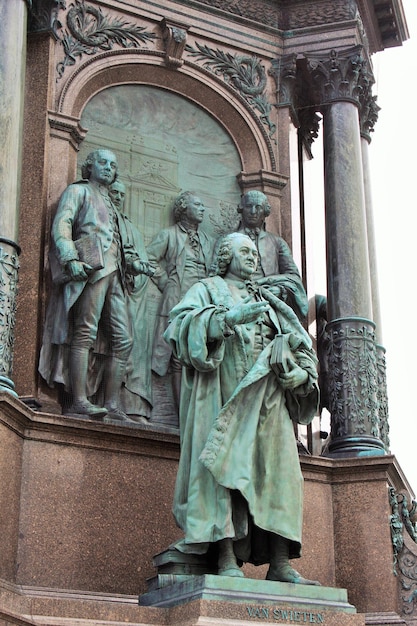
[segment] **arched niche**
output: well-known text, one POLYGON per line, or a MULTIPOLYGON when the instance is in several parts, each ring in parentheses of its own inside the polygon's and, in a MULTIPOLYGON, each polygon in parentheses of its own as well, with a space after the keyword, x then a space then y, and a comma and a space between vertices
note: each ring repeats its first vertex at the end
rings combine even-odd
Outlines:
POLYGON ((236 209, 240 196, 238 176, 241 170, 240 156, 229 134, 206 110, 180 95, 159 87, 140 84, 129 84, 108 87, 95 94, 86 105, 81 115, 81 125, 87 132, 78 156, 78 168, 90 151, 100 147, 107 147, 114 151, 118 159, 120 176, 127 188, 125 210, 140 229, 147 243, 162 228, 172 223, 171 205, 178 193, 185 190, 193 190, 201 197, 207 209, 203 227, 210 235, 215 236, 233 228, 237 223, 238 215, 236 209))
POLYGON ((57 113, 73 119, 80 118, 86 105, 92 97, 100 91, 111 86, 127 84, 145 85, 158 87, 182 96, 203 109, 225 128, 232 139, 240 156, 242 171, 247 172, 272 171, 276 170, 274 151, 262 123, 243 97, 212 73, 195 64, 186 61, 179 71, 170 70, 161 64, 161 57, 157 53, 122 51, 95 56, 82 64, 69 79, 61 91, 57 105, 57 113))

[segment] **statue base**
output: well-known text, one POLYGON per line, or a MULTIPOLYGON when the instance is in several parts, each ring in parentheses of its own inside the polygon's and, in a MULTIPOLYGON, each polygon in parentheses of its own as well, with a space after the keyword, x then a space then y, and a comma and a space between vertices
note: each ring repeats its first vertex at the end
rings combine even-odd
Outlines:
POLYGON ((139 596, 139 605, 166 608, 178 607, 199 601, 201 605, 213 608, 218 607, 227 603, 227 611, 223 609, 220 614, 215 610, 217 618, 226 618, 218 623, 232 624, 263 620, 277 624, 283 624, 295 622, 307 623, 349 625, 360 625, 365 623, 364 616, 357 614, 355 607, 349 603, 346 590, 328 587, 303 585, 245 578, 238 578, 208 574, 204 575, 159 574, 149 581, 149 591, 139 596))

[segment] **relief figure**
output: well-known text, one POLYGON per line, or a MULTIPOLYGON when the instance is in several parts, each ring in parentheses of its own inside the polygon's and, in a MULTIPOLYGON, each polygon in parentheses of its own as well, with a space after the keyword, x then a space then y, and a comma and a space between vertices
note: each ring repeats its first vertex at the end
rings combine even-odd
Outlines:
POLYGON ((130 421, 120 405, 120 392, 133 342, 133 337, 127 303, 130 277, 149 271, 148 263, 135 262, 141 256, 135 254, 127 237, 129 227, 125 218, 114 205, 109 195, 109 187, 116 180, 118 167, 116 156, 108 149, 100 148, 90 153, 82 166, 82 180, 68 186, 61 196, 52 227, 52 247, 50 257, 53 286, 46 319, 39 371, 48 384, 61 383, 69 394, 69 401, 63 408, 64 413, 95 419, 107 419, 125 422, 130 421), (107 344, 103 361, 103 403, 98 405, 91 402, 91 398, 98 390, 94 388, 97 377, 92 374, 92 361, 99 336, 107 344))
POLYGON ((200 279, 207 277, 211 263, 214 241, 199 227, 204 217, 205 208, 203 203, 196 193, 187 191, 180 194, 175 201, 173 209, 175 224, 159 232, 147 247, 147 252, 150 263, 155 272, 152 279, 158 287, 162 294, 157 315, 151 363, 151 368, 157 375, 162 376, 166 375, 170 367, 172 373, 173 391, 174 400, 178 409, 181 380, 181 365, 173 354, 170 346, 163 340, 163 334, 168 324, 168 317, 171 310, 181 299, 190 287, 200 279))

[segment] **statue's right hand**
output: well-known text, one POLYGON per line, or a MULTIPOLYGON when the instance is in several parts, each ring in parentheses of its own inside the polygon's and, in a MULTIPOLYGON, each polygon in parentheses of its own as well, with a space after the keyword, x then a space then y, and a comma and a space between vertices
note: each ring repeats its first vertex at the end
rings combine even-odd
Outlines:
POLYGON ((91 272, 93 268, 86 263, 82 262, 78 260, 71 260, 66 265, 66 271, 72 280, 77 281, 83 281, 88 279, 88 276, 91 272))
POLYGON ((232 327, 236 325, 249 323, 255 321, 263 315, 268 309, 268 303, 264 301, 248 302, 251 298, 250 296, 241 302, 242 303, 237 304, 228 311, 225 316, 225 321, 228 326, 232 327))

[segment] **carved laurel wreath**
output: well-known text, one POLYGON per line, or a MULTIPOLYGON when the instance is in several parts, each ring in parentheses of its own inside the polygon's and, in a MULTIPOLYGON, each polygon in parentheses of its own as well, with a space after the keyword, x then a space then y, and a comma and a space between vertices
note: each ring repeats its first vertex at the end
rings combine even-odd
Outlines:
POLYGON ((196 44, 197 50, 190 46, 186 46, 186 50, 193 56, 201 60, 204 60, 203 67, 211 71, 215 74, 223 77, 224 81, 234 89, 255 109, 260 113, 261 120, 268 127, 270 137, 274 134, 276 128, 269 118, 272 107, 268 102, 265 95, 265 91, 267 80, 265 70, 259 59, 253 56, 239 55, 234 56, 231 54, 218 49, 214 50, 205 45, 196 44))
POLYGON ((117 19, 110 20, 102 12, 100 8, 85 4, 84 0, 75 0, 68 12, 66 21, 68 30, 64 31, 61 41, 65 54, 65 59, 57 64, 58 79, 62 77, 66 67, 74 65, 83 54, 91 55, 95 54, 100 50, 106 51, 112 49, 115 43, 125 48, 138 48, 142 44, 156 38, 155 33, 147 32, 145 28, 117 19))

